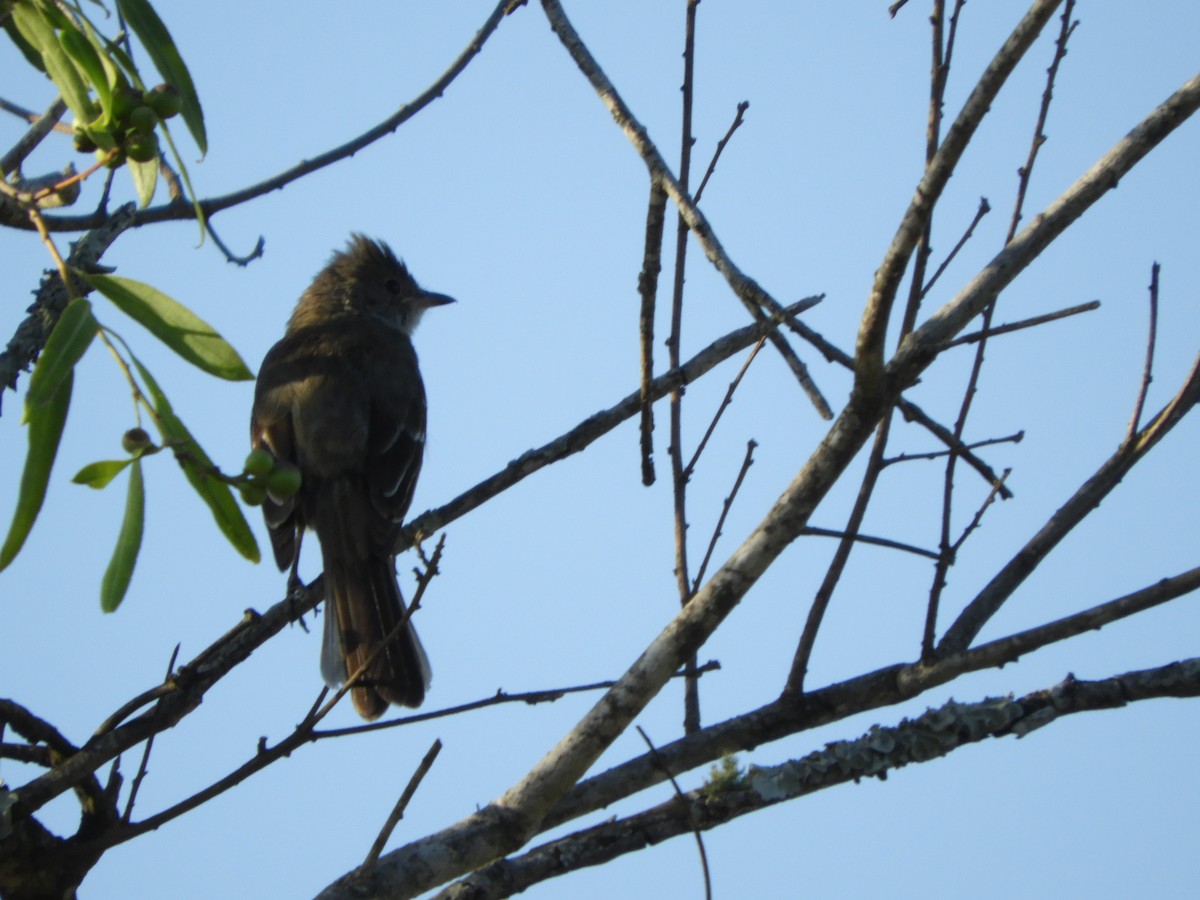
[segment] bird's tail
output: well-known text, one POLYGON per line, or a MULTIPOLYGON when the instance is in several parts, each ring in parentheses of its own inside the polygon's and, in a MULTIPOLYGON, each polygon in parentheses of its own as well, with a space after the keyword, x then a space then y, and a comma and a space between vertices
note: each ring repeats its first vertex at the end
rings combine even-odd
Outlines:
POLYGON ((351 700, 362 718, 373 720, 383 714, 389 704, 415 708, 421 705, 431 679, 431 672, 427 657, 414 628, 406 619, 406 613, 396 580, 393 557, 371 557, 346 564, 346 555, 323 548, 325 557, 326 617, 321 659, 322 678, 332 687, 340 686, 363 665, 384 642, 388 641, 351 690, 351 700))

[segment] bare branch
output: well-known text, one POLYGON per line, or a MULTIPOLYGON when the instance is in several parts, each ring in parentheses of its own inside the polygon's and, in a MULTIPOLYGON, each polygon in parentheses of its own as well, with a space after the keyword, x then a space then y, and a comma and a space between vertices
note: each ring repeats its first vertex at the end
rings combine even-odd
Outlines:
POLYGON ((1106 193, 1155 147, 1191 116, 1200 105, 1200 75, 1196 75, 1183 84, 1178 90, 1121 139, 1069 188, 1037 216, 966 285, 955 298, 933 314, 905 340, 888 366, 888 375, 906 388, 923 367, 1054 240, 1106 193))
POLYGON ((1063 538, 1100 504, 1103 499, 1117 486, 1132 467, 1193 408, 1200 397, 1200 358, 1198 358, 1178 393, 1132 440, 1123 441, 1121 445, 1001 570, 967 606, 948 630, 936 649, 938 656, 964 651, 986 623, 1063 538))
MULTIPOLYGON (((640 388, 609 409, 594 414, 560 437, 537 449, 528 451, 495 474, 441 507, 424 513, 410 522, 394 550, 398 553, 412 545, 416 536, 431 534, 544 467, 583 450, 595 440, 638 413, 643 402, 640 388)), ((665 373, 651 382, 649 394, 653 400, 660 399, 675 387, 695 381, 718 364, 758 340, 761 336, 778 327, 779 321, 765 321, 744 327, 715 341, 678 369, 665 373)), ((820 301, 819 296, 798 301, 783 310, 784 322, 820 301)))
POLYGON ((747 100, 737 103, 735 118, 723 138, 719 140, 708 167, 694 196, 694 202, 698 204, 704 191, 726 146, 736 131, 743 123, 744 115, 750 104, 747 100))
POLYGON ((985 197, 980 197, 980 203, 972 220, 958 241, 921 290, 922 297, 927 295, 947 268, 972 236, 975 229, 984 216, 990 212, 990 205, 985 197))
POLYGON ((442 748, 441 740, 436 738, 411 777, 367 855, 357 874, 361 878, 367 878, 374 868, 379 856, 416 791, 431 767, 442 748))
POLYGON ((729 386, 710 423, 687 465, 683 469, 684 478, 689 479, 694 472, 697 463, 702 452, 715 429, 722 415, 731 403, 735 392, 745 374, 765 341, 765 337, 759 340, 752 348, 741 368, 729 386))
POLYGON ((1146 356, 1142 378, 1133 413, 1130 420, 1124 443, 1132 442, 1138 429, 1152 377, 1152 370, 1157 334, 1158 294, 1160 265, 1155 261, 1152 266, 1149 294, 1149 323, 1146 356))
POLYGON ((721 534, 725 521, 749 468, 753 463, 753 452, 757 445, 753 439, 747 442, 746 453, 730 493, 724 502, 706 552, 693 583, 691 592, 694 593, 702 582, 706 570, 721 534))
POLYGON ((648 206, 643 264, 638 280, 638 288, 641 299, 639 326, 639 338, 641 369, 641 421, 640 426, 642 481, 648 487, 655 482, 653 459, 653 403, 649 389, 653 374, 653 351, 655 311, 658 279, 661 269, 661 258, 665 212, 666 195, 657 181, 652 180, 648 206))
POLYGON ((876 274, 859 330, 855 355, 857 389, 871 393, 879 390, 884 376, 883 344, 893 302, 908 261, 940 196, 972 136, 1010 74, 1041 31, 1061 0, 1036 0, 990 63, 968 98, 925 173, 876 274))
POLYGON ((1056 41, 1054 57, 1047 71, 1047 79, 1043 94, 1032 141, 1026 163, 1018 169, 1019 182, 1013 213, 1005 242, 1011 241, 1015 235, 1021 218, 1021 212, 1032 171, 1040 149, 1047 139, 1044 130, 1053 93, 1053 89, 1058 69, 1067 52, 1067 42, 1078 23, 1070 21, 1076 0, 1066 0, 1061 17, 1062 21, 1060 32, 1056 41))
MULTIPOLYGON (((570 23, 557 0, 543 0, 543 6, 552 28, 649 169, 651 178, 658 180, 679 209, 680 213, 711 263, 722 275, 756 321, 766 315, 775 318, 782 312, 779 303, 753 280, 736 267, 718 240, 709 222, 673 174, 644 127, 633 115, 570 23)), ((780 334, 774 334, 769 339, 782 356, 822 418, 831 420, 832 412, 809 375, 807 368, 780 334)))
POLYGON ((5 178, 11 173, 15 172, 29 155, 44 139, 53 130, 70 133, 70 129, 58 123, 68 107, 60 95, 40 116, 6 101, 0 100, 0 107, 6 111, 16 112, 31 123, 31 127, 6 154, 0 157, 0 178, 5 178))
POLYGON ((866 777, 882 778, 904 765, 928 761, 989 738, 1020 737, 1073 713, 1119 708, 1140 700, 1200 696, 1200 659, 1191 659, 1151 669, 1129 672, 1093 682, 1070 678, 1051 688, 1033 692, 1016 699, 1002 697, 967 703, 951 701, 912 720, 905 719, 895 726, 876 726, 856 740, 835 742, 802 758, 771 766, 752 766, 740 779, 723 786, 708 785, 684 794, 685 804, 677 798, 636 814, 608 821, 539 846, 521 855, 491 863, 436 895, 439 900, 500 900, 533 885, 584 867, 599 865, 689 831, 694 825, 707 831, 748 813, 866 777))
POLYGON ((1098 299, 1049 313, 1020 320, 1016 322, 993 327, 986 331, 979 331, 963 335, 947 343, 946 348, 967 344, 1028 328, 1098 309, 1102 305, 1098 299))

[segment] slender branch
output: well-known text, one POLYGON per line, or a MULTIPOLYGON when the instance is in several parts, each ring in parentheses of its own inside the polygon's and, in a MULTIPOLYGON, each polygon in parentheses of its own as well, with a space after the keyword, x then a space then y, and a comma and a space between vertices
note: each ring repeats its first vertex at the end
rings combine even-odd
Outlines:
POLYGON ((982 340, 1028 328, 1098 309, 1102 305, 1098 299, 1069 307, 1053 312, 1023 319, 1016 322, 993 327, 986 331, 979 331, 963 335, 948 342, 944 347, 949 348, 982 340))
POLYGON ((884 376, 883 348, 892 305, 908 262, 930 216, 958 162, 983 118, 1014 68, 1035 40, 1061 0, 1036 0, 989 64, 930 162, 877 272, 861 322, 856 347, 856 390, 872 393, 879 390, 884 376))
MULTIPOLYGON (((148 763, 156 735, 152 734, 146 741, 139 767, 130 785, 130 790, 124 810, 121 817, 122 823, 129 823, 132 813, 140 787, 148 771, 148 763)), ((174 648, 170 657, 164 681, 169 682, 175 666, 181 646, 178 642, 174 648)))
MULTIPOLYGON (((705 847, 699 826, 689 813, 687 817, 697 844, 704 884, 706 900, 712 900, 712 886, 709 866, 705 847)), ((673 787, 678 805, 687 808, 690 814, 690 805, 677 780, 667 767, 663 763, 663 771, 673 787)), ((639 724, 636 729, 646 744, 652 757, 658 759, 656 749, 644 729, 639 724)))
POLYGON ((737 103, 735 118, 723 138, 719 140, 705 173, 693 198, 695 203, 699 203, 704 190, 707 185, 726 146, 736 131, 743 123, 744 115, 750 104, 747 100, 737 103))
POLYGON ((1018 169, 1018 189, 1013 212, 1005 242, 1011 241, 1016 234, 1027 189, 1040 148, 1047 140, 1044 129, 1053 95, 1053 88, 1059 67, 1067 52, 1067 43, 1079 21, 1070 21, 1076 0, 1065 0, 1062 16, 1062 22, 1059 35, 1056 41, 1053 59, 1047 71, 1047 79, 1042 98, 1033 137, 1026 163, 1018 169))
POLYGON ((641 368, 641 405, 640 442, 643 485, 649 486, 655 482, 653 459, 653 405, 649 390, 653 374, 653 350, 655 310, 658 280, 661 269, 661 259, 665 213, 666 194, 656 180, 652 180, 648 205, 643 263, 638 279, 638 290, 641 297, 639 324, 639 337, 641 368))
POLYGON ((750 365, 756 357, 765 340, 765 336, 754 345, 734 379, 730 384, 710 423, 688 463, 683 469, 684 480, 691 478, 703 450, 706 446, 724 412, 732 402, 733 396, 741 382, 750 365))
POLYGON ((442 748, 441 740, 436 738, 414 772, 369 851, 357 874, 361 878, 367 878, 374 868, 379 856, 419 786, 428 772, 442 748))
MULTIPOLYGON (((1006 436, 986 439, 963 445, 962 449, 956 451, 944 450, 919 453, 902 453, 894 457, 887 458, 883 462, 884 467, 900 463, 921 460, 930 460, 943 457, 952 452, 962 453, 963 449, 973 449, 1005 443, 1020 443, 1023 439, 1025 434, 1023 430, 1006 436)), ((1004 479, 996 478, 992 482, 999 485, 1004 479)), ((1001 492, 1003 488, 1001 483, 1001 492)))
POLYGON ((758 445, 753 439, 747 442, 746 452, 733 486, 730 493, 723 502, 723 506, 704 557, 698 570, 690 592, 692 593, 699 589, 717 543, 721 535, 725 521, 749 468, 753 463, 753 451, 758 445))
POLYGON ((871 498, 883 468, 882 461, 889 437, 892 417, 890 412, 882 418, 877 428, 864 475, 842 537, 811 604, 782 693, 788 696, 802 693, 815 641, 833 595, 847 564, 871 498))
MULTIPOLYGON (((520 3, 509 0, 500 0, 490 15, 458 57, 428 88, 377 125, 346 143, 301 162, 265 180, 225 195, 201 200, 198 205, 206 219, 220 211, 242 204, 288 185, 312 173, 349 157, 390 134, 435 100, 441 97, 449 86, 465 69, 498 27, 502 19, 520 3)), ((191 204, 167 204, 136 211, 133 224, 139 226, 156 222, 195 218, 195 210, 191 204)), ((96 227, 103 219, 103 214, 94 214, 82 216, 56 216, 46 221, 51 231, 76 231, 96 227)))
POLYGON ((1157 261, 1152 264, 1151 277, 1149 288, 1149 322, 1146 355, 1142 377, 1133 413, 1128 426, 1125 443, 1131 442, 1134 438, 1140 423, 1149 387, 1152 381, 1152 370, 1156 344, 1158 309, 1158 295, 1160 266, 1157 261))
POLYGON ((801 536, 811 536, 835 538, 841 540, 848 539, 854 542, 891 549, 897 550, 931 559, 936 559, 938 554, 934 551, 911 544, 883 537, 862 534, 861 532, 851 533, 847 531, 840 531, 812 526, 808 526, 801 531, 801 536))
MULTIPOLYGON (((561 688, 554 688, 512 693, 500 690, 490 697, 436 710, 410 714, 391 719, 340 728, 313 731, 313 741, 345 737, 352 734, 359 734, 401 727, 501 705, 520 703, 527 705, 555 702, 570 695, 608 690, 616 684, 613 679, 561 688)), ((694 674, 701 675, 720 670, 720 664, 715 660, 710 660, 696 669, 694 674)), ((681 669, 671 677, 681 679, 690 675, 681 669)))
POLYGON ((987 509, 992 505, 1009 474, 1012 470, 1006 468, 978 509, 972 519, 951 546, 951 553, 956 554, 971 534, 978 528, 987 509))
MULTIPOLYGON (((677 207, 707 258, 724 277, 734 293, 757 321, 765 315, 771 318, 779 317, 781 309, 779 303, 760 286, 734 265, 717 238, 709 222, 677 180, 643 126, 633 115, 568 20, 558 0, 543 0, 543 8, 555 33, 642 159, 653 178, 658 180, 677 207)), ((782 335, 774 334, 769 339, 782 356, 822 418, 831 420, 834 415, 804 365, 782 335)))
POLYGON ((0 107, 7 111, 16 112, 31 123, 31 128, 0 159, 0 178, 5 178, 19 168, 22 163, 52 130, 71 132, 66 126, 61 126, 59 122, 68 107, 61 96, 54 100, 44 113, 40 115, 0 100, 0 107))
MULTIPOLYGON (((397 554, 412 545, 417 536, 431 534, 542 468, 583 450, 594 441, 639 412, 643 403, 642 392, 640 388, 612 407, 594 414, 566 433, 539 448, 527 451, 503 469, 439 508, 424 513, 409 523, 394 549, 397 554)), ((763 335, 778 327, 779 321, 765 321, 744 327, 715 341, 677 369, 665 373, 652 381, 649 387, 649 396, 655 400, 660 399, 676 386, 692 383, 729 357, 751 345, 763 335)), ((782 314, 787 320, 820 302, 819 296, 802 300, 785 308, 782 314)))
MULTIPOLYGON (((672 478, 674 558, 674 571, 680 604, 686 605, 691 597, 688 555, 686 506, 688 474, 684 472, 682 438, 682 387, 678 387, 669 394, 670 459, 672 478)), ((689 188, 691 153, 695 140, 692 132, 692 120, 694 89, 695 37, 697 0, 687 0, 686 10, 684 52, 684 74, 682 92, 679 186, 685 194, 689 188)), ((671 309, 670 330, 666 341, 669 367, 673 369, 679 366, 687 250, 688 226, 681 213, 677 221, 671 309)), ((700 726, 698 683, 695 678, 686 678, 684 692, 684 733, 698 730, 700 726)), ((688 670, 695 668, 696 660, 694 656, 685 664, 688 670)))
POLYGON ((1177 394, 1132 440, 1124 440, 1120 446, 1001 570, 967 606, 948 630, 936 649, 939 656, 964 651, 986 623, 1012 594, 1058 544, 1071 531, 1116 487, 1135 464, 1183 419, 1200 398, 1200 358, 1198 358, 1177 394))
POLYGON ((951 251, 938 267, 923 287, 921 291, 922 297, 927 295, 947 268, 972 236, 975 229, 985 215, 989 213, 991 208, 985 196, 981 198, 975 214, 968 226, 951 251))
MULTIPOLYGON (((994 470, 970 450, 970 446, 980 446, 988 442, 979 442, 973 445, 968 445, 956 438, 949 429, 932 419, 922 408, 902 397, 898 404, 898 408, 907 421, 914 421, 921 425, 947 446, 949 452, 957 453, 961 459, 977 471, 988 484, 993 484, 999 479, 994 470)), ((1013 492, 1005 485, 1001 490, 1000 497, 1006 500, 1013 498, 1013 492)))

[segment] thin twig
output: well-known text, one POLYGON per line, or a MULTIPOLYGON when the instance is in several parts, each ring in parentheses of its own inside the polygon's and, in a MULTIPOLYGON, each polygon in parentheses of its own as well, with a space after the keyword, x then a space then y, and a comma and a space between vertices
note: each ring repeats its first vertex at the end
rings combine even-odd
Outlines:
POLYGON ((735 132, 743 123, 744 115, 750 104, 747 100, 737 103, 735 118, 723 138, 719 140, 705 173, 694 195, 694 202, 699 203, 704 190, 715 170, 717 164, 727 144, 735 132))
MULTIPOLYGON (((982 440, 968 444, 964 444, 960 449, 953 451, 948 449, 944 450, 915 453, 902 453, 897 456, 884 459, 882 463, 884 467, 899 463, 922 460, 931 460, 944 457, 953 452, 962 453, 967 450, 1004 443, 1019 443, 1023 440, 1025 433, 1021 430, 1010 435, 982 440)), ((1001 483, 1004 479, 994 478, 993 484, 1001 483)))
POLYGON ((753 452, 758 444, 753 440, 748 440, 746 452, 731 492, 724 501, 723 506, 706 551, 692 586, 692 593, 698 590, 721 534, 725 521, 749 468, 753 463, 753 452))
POLYGON ((359 869, 355 874, 359 879, 369 877, 382 851, 423 779, 428 772, 442 748, 441 740, 436 738, 414 772, 359 869))
POLYGON ((835 538, 841 540, 848 539, 854 542, 897 550, 935 560, 939 554, 935 551, 892 539, 869 535, 865 535, 860 532, 853 533, 811 526, 807 526, 799 532, 803 536, 813 536, 835 538))
MULTIPOLYGON (((922 658, 928 660, 933 656, 940 597, 945 587, 948 569, 954 564, 954 548, 950 536, 953 494, 957 455, 952 452, 947 461, 943 490, 943 496, 940 545, 943 555, 936 565, 930 591, 922 643, 922 658)), ((1019 171, 1019 188, 1005 245, 1010 244, 1016 235, 1026 190, 1039 149, 1046 140, 1044 130, 1059 64, 1066 53, 1066 43, 1074 27, 1069 21, 1075 0, 1065 0, 1061 29, 1048 75, 1026 164, 1019 171)), ((977 391, 985 355, 988 334, 995 308, 995 297, 982 310, 981 332, 983 336, 977 343, 976 353, 954 429, 954 437, 961 442, 977 391)))
MULTIPOLYGON (((673 174, 645 128, 634 116, 567 18, 558 0, 542 0, 543 9, 555 33, 644 162, 653 178, 657 178, 676 205, 702 250, 755 320, 781 318, 782 306, 756 282, 737 268, 723 248, 707 219, 673 174)), ((820 392, 804 364, 782 334, 774 333, 768 339, 783 358, 803 391, 823 419, 831 420, 833 415, 828 403, 820 392)))
MULTIPOLYGON (((637 389, 610 408, 600 411, 581 421, 579 425, 543 446, 526 452, 499 471, 439 508, 425 512, 407 525, 393 550, 398 553, 412 545, 414 536, 433 533, 450 522, 464 515, 540 469, 583 450, 593 442, 639 412, 642 406, 641 390, 637 389)), ((650 396, 657 401, 675 387, 692 383, 723 361, 752 344, 765 333, 779 327, 780 321, 765 321, 750 325, 719 338, 680 367, 656 377, 650 386, 650 396)), ((814 305, 821 298, 807 298, 784 308, 782 322, 814 305)))
POLYGON ((927 295, 937 281, 973 234, 974 230, 982 219, 991 209, 986 197, 980 197, 980 203, 972 220, 963 234, 947 256, 938 267, 923 287, 921 291, 922 296, 927 295))
MULTIPOLYGON (((121 821, 126 824, 130 821, 137 794, 148 771, 148 762, 156 735, 152 734, 146 741, 139 767, 135 776, 130 785, 130 790, 125 808, 121 816, 121 821)), ((164 681, 169 681, 173 672, 181 646, 178 642, 174 648, 169 661, 164 681)))
MULTIPOLYGON (((960 440, 956 439, 952 432, 929 416, 921 407, 909 400, 902 398, 898 403, 898 408, 907 421, 915 421, 944 443, 950 452, 957 453, 961 459, 973 468, 989 485, 995 483, 997 476, 992 468, 969 449, 969 446, 960 440)), ((1014 496, 1012 491, 1006 486, 1001 489, 1001 499, 1010 499, 1014 496)))
POLYGON ((1023 204, 1034 165, 1041 147, 1047 140, 1044 130, 1053 94, 1054 84, 1060 63, 1067 54, 1067 41, 1079 23, 1070 19, 1076 0, 1065 0, 1060 31, 1055 46, 1055 52, 1051 64, 1047 70, 1047 79, 1042 98, 1033 137, 1025 164, 1018 169, 1018 189, 1013 212, 1005 242, 1010 242, 1016 234, 1022 215, 1023 204))
POLYGON ((843 535, 811 604, 781 696, 790 697, 803 693, 809 663, 817 635, 834 592, 847 564, 867 509, 882 470, 882 461, 889 437, 893 417, 889 411, 878 424, 864 475, 843 535))
POLYGON ((701 864, 704 883, 706 900, 712 900, 712 890, 710 873, 705 846, 699 828, 691 814, 691 805, 674 776, 658 755, 655 747, 642 726, 636 725, 636 729, 643 739, 647 746, 651 757, 661 764, 663 772, 669 780, 683 809, 688 811, 688 817, 697 845, 701 864))
POLYGON ((1098 299, 1073 306, 1053 312, 1024 319, 1015 322, 993 327, 986 331, 978 331, 966 334, 947 342, 943 347, 948 348, 971 343, 1020 330, 1041 325, 1053 321, 1098 309, 1102 305, 1098 299))
POLYGON ((1011 469, 1006 468, 1001 475, 973 517, 971 521, 964 529, 960 536, 952 545, 951 550, 952 554, 956 554, 973 531, 978 528, 985 512, 992 504, 1007 477, 1011 473, 1011 469))
POLYGON ((912 254, 924 230, 925 223, 938 201, 977 129, 1013 70, 1035 41, 1061 0, 1036 0, 987 66, 946 135, 917 188, 876 273, 868 301, 862 317, 856 344, 856 381, 859 390, 873 393, 879 389, 885 374, 883 350, 895 298, 912 254))
POLYGON ((714 431, 723 413, 731 403, 735 392, 748 369, 765 342, 765 336, 754 345, 734 379, 730 384, 709 425, 687 465, 682 469, 685 480, 690 479, 701 454, 714 431))
POLYGON ((1134 409, 1128 426, 1125 443, 1131 442, 1137 433, 1148 392, 1152 379, 1152 371, 1156 342, 1158 310, 1158 296, 1160 264, 1156 261, 1152 264, 1151 279, 1149 287, 1149 322, 1146 355, 1143 373, 1134 409))
POLYGON ((1053 515, 1040 529, 967 605, 945 634, 938 646, 938 656, 965 651, 984 626, 1024 581, 1062 540, 1088 515, 1095 510, 1140 459, 1147 453, 1193 409, 1200 398, 1200 357, 1196 358, 1188 375, 1174 397, 1130 440, 1123 440, 1115 453, 1098 468, 1053 515))
POLYGON ((661 269, 661 259, 665 214, 666 194, 656 179, 651 179, 650 199, 648 203, 643 264, 638 277, 638 289, 641 299, 639 322, 639 335, 641 370, 641 409, 640 438, 642 481, 645 486, 651 486, 656 479, 653 461, 653 404, 649 389, 653 376, 653 355, 654 325, 658 280, 661 269))
MULTIPOLYGON (((344 737, 348 735, 385 730, 452 716, 505 704, 520 703, 532 706, 544 703, 556 702, 564 697, 581 693, 590 693, 608 690, 616 683, 613 679, 561 688, 555 688, 513 693, 500 690, 488 697, 436 710, 406 715, 397 718, 313 732, 312 741, 344 737)), ((696 669, 694 674, 701 676, 722 668, 717 660, 710 660, 696 669)), ((670 676, 675 679, 681 679, 693 674, 681 670, 670 676)))
MULTIPOLYGON (((669 399, 670 456, 673 492, 673 516, 675 556, 674 571, 681 605, 686 605, 692 596, 688 562, 686 501, 688 477, 684 469, 682 439, 682 404, 683 390, 681 386, 671 392, 669 399)), ((691 151, 695 141, 692 131, 692 117, 694 90, 695 29, 698 0, 687 0, 686 9, 680 162, 678 183, 681 191, 687 193, 689 187, 691 151)), ((668 364, 672 369, 679 366, 687 250, 688 225, 681 212, 677 219, 670 330, 667 340, 668 364)), ((684 692, 684 729, 687 734, 700 728, 698 681, 687 677, 684 692)), ((694 655, 685 666, 690 670, 696 666, 694 655)))

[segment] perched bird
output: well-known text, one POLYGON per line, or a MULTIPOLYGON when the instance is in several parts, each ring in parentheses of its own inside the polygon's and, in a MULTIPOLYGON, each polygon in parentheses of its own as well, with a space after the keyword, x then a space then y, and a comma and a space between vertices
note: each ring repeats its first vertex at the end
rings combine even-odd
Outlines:
MULTIPOLYGON (((396 580, 394 549, 423 462, 427 401, 410 335, 426 309, 453 302, 451 297, 422 290, 386 244, 355 234, 344 251, 336 252, 296 304, 283 338, 268 351, 259 373, 251 419, 251 444, 301 472, 301 488, 290 497, 267 496, 263 509, 278 566, 295 577, 303 531, 315 530, 323 556, 326 609, 320 671, 331 687, 346 682, 407 616, 396 580)), ((376 719, 392 704, 416 708, 422 703, 432 675, 427 658, 411 622, 398 633, 350 691, 354 706, 364 719, 376 719)))

